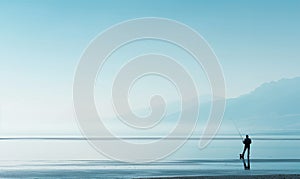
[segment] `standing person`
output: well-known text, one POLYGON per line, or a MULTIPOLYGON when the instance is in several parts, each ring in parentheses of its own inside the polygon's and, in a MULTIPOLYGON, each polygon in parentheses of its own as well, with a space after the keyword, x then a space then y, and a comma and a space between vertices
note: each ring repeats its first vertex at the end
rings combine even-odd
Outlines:
POLYGON ((247 156, 249 160, 250 152, 250 145, 252 141, 251 140, 247 134, 246 137, 243 141, 244 147, 243 153, 241 154, 240 155, 240 159, 244 159, 244 155, 246 151, 247 150, 248 150, 247 153, 248 151, 247 156))

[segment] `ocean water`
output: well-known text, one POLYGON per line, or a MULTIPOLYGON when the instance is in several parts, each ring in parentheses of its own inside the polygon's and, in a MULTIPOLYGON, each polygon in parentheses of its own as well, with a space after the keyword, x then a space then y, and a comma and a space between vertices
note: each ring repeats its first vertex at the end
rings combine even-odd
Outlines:
MULTIPOLYGON (((156 162, 136 164, 110 160, 109 159, 93 156, 97 153, 89 154, 89 150, 84 154, 81 153, 86 150, 78 148, 78 152, 63 151, 58 146, 71 146, 74 151, 74 146, 79 146, 87 143, 84 140, 67 138, 63 139, 54 138, 50 139, 19 138, 9 139, 0 139, 0 146, 2 149, 2 158, 0 161, 0 178, 58 178, 123 178, 157 177, 164 176, 196 176, 219 175, 243 175, 274 174, 300 174, 300 138, 296 135, 257 135, 252 137, 253 143, 251 147, 251 170, 244 170, 242 161, 237 157, 242 150, 241 140, 235 136, 217 137, 209 146, 202 150, 197 148, 199 138, 192 138, 180 149, 165 159, 156 162), (8 151, 7 144, 11 147, 17 147, 11 153, 7 153, 10 157, 4 157, 3 152, 8 151), (20 150, 22 146, 33 150, 20 150), (42 146, 48 148, 52 146, 53 150, 45 150, 42 146), (54 150, 53 146, 57 146, 58 150, 54 150)), ((141 140, 149 140, 147 139, 138 139, 141 140)))

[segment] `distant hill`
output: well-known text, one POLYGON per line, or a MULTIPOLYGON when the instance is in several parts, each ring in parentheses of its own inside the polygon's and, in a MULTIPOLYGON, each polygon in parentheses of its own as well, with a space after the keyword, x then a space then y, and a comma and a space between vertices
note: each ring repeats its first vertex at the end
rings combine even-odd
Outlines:
MULTIPOLYGON (((290 79, 284 79, 277 81, 266 83, 263 84, 251 92, 236 98, 227 99, 225 113, 219 133, 223 133, 238 134, 237 128, 244 134, 281 134, 300 134, 300 77, 290 79)), ((209 96, 205 96, 199 99, 203 101, 200 105, 199 122, 197 126, 195 134, 199 136, 206 124, 210 111, 211 104, 209 96)), ((168 115, 163 119, 161 124, 167 126, 174 126, 180 115, 178 111, 175 111, 168 115)), ((158 130, 153 129, 153 135, 156 135, 158 130)), ((189 110, 185 112, 189 114, 189 110)), ((115 122, 119 123, 119 119, 115 122)), ((144 108, 139 110, 145 110, 144 108)))
POLYGON ((277 81, 265 83, 248 94, 243 95, 237 98, 227 100, 227 104, 224 119, 227 122, 232 119, 238 123, 245 128, 248 127, 260 129, 284 129, 288 130, 293 129, 299 129, 300 125, 300 77, 290 79, 284 79, 277 81))

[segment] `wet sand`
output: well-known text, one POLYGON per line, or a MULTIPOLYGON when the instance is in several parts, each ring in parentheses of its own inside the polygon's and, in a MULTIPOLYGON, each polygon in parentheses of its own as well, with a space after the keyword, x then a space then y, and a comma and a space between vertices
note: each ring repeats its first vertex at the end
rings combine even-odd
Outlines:
POLYGON ((154 179, 160 179, 158 178, 165 179, 296 179, 300 178, 300 174, 278 174, 274 175, 238 175, 220 176, 198 176, 180 177, 158 177, 154 179))

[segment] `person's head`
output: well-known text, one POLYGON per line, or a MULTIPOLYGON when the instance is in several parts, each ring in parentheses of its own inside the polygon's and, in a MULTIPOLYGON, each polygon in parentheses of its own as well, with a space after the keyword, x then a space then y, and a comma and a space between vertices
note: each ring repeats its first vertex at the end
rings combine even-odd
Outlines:
POLYGON ((248 134, 247 136, 246 134, 246 138, 249 138, 248 134))

